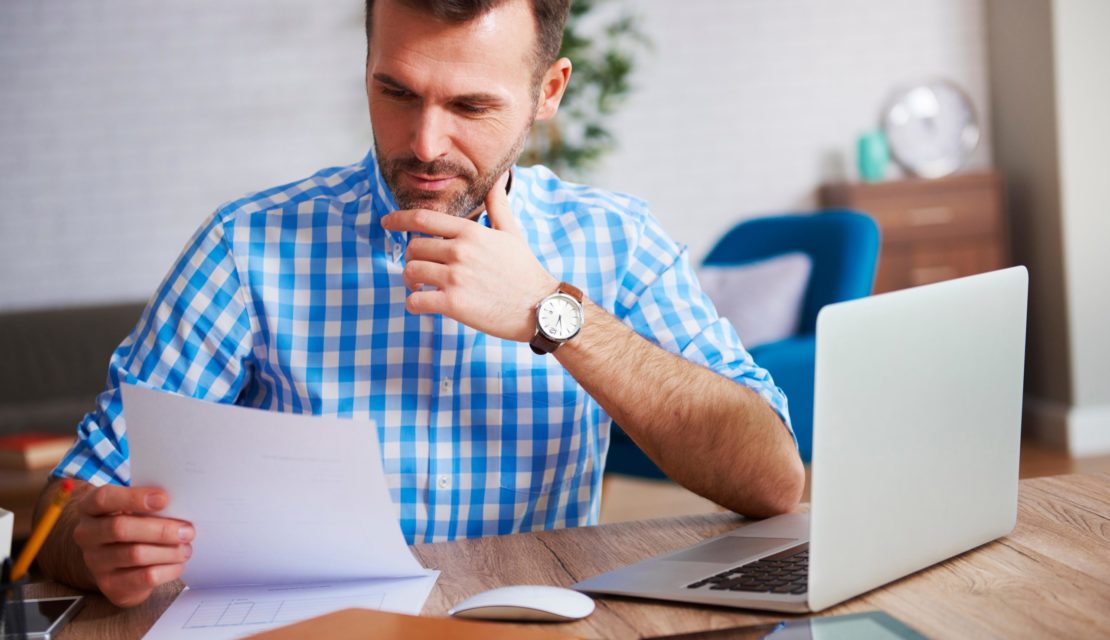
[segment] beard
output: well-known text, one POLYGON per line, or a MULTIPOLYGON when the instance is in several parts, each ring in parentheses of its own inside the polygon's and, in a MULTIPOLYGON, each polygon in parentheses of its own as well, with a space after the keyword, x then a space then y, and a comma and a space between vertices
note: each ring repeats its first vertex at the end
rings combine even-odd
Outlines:
POLYGON ((387 157, 382 154, 375 138, 375 154, 384 179, 400 209, 427 209, 449 214, 458 217, 467 217, 484 203, 487 194, 501 176, 514 164, 521 154, 532 125, 530 121, 510 149, 500 158, 493 169, 487 172, 480 172, 444 158, 440 158, 430 162, 423 162, 410 154, 397 157, 387 157), (429 176, 456 176, 465 183, 461 189, 450 191, 432 191, 401 186, 401 175, 406 172, 429 176))

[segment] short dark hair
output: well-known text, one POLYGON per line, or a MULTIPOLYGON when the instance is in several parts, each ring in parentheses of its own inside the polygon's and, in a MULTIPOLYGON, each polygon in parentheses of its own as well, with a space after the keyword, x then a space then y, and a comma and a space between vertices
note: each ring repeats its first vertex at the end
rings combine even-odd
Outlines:
MULTIPOLYGON (((535 53, 537 74, 557 59, 561 47, 564 28, 569 13, 571 0, 529 0, 536 26, 537 40, 535 53)), ((454 24, 469 22, 503 4, 509 0, 396 0, 405 6, 429 15, 439 20, 454 24)), ((366 0, 366 11, 365 26, 367 39, 371 38, 375 0, 366 0)))

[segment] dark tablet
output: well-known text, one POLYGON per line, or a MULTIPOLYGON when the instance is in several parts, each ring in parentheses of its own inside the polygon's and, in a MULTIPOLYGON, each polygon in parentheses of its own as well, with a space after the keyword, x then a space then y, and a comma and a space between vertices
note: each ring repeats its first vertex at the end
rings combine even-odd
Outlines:
POLYGON ((651 638, 646 640, 746 640, 750 639, 791 640, 829 639, 838 640, 926 640, 924 636, 893 617, 881 611, 826 617, 803 618, 767 624, 685 633, 651 638))

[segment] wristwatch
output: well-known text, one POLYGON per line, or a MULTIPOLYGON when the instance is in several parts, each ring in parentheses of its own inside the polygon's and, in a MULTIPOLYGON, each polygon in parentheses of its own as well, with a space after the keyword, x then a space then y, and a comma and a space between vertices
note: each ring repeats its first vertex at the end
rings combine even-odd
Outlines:
POLYGON ((540 355, 551 353, 564 343, 575 337, 579 332, 583 324, 584 318, 582 301, 583 295, 580 290, 566 282, 562 282, 555 293, 541 300, 536 307, 536 331, 529 344, 533 352, 540 355))

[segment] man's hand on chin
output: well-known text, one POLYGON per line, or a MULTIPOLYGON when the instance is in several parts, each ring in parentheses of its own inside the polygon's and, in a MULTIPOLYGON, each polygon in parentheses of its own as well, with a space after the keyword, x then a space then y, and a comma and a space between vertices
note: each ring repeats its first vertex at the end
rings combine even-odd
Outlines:
POLYGON ((519 225, 513 216, 502 177, 488 193, 485 201, 492 228, 488 228, 474 221, 439 212, 421 209, 396 211, 382 218, 382 226, 389 231, 421 233, 437 237, 410 237, 403 276, 407 287, 413 291, 406 300, 406 308, 414 314, 435 313, 442 314, 484 333, 504 339, 525 342, 531 339, 535 331, 534 307, 543 298, 555 292, 559 282, 545 270, 532 252, 519 225), (423 290, 425 284, 434 290, 423 290))
POLYGON ((125 607, 138 605, 148 598, 155 587, 179 578, 192 552, 191 542, 195 536, 195 530, 189 522, 154 516, 168 505, 168 496, 164 491, 154 488, 133 488, 114 485, 105 485, 88 492, 76 504, 77 523, 72 538, 80 548, 86 565, 97 587, 115 605, 125 607))

